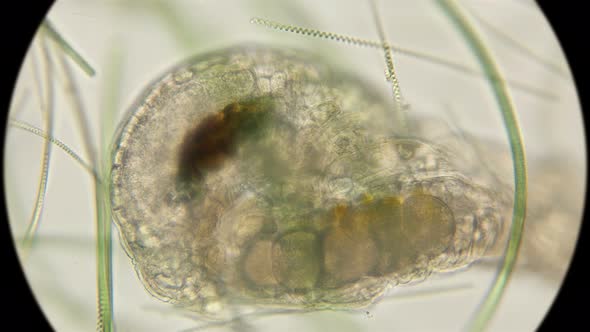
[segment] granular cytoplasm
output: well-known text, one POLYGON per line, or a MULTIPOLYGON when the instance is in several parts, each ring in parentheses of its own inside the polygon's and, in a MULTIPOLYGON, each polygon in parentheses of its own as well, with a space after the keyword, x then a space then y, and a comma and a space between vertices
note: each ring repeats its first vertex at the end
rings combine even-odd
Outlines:
POLYGON ((110 186, 113 216, 125 248, 146 289, 156 297, 206 315, 222 316, 230 306, 243 304, 308 309, 360 308, 373 302, 391 286, 423 279, 432 273, 461 269, 501 246, 511 205, 510 195, 475 181, 455 163, 454 154, 441 144, 418 137, 397 135, 390 105, 359 79, 332 69, 325 62, 302 51, 259 46, 237 46, 213 52, 185 61, 156 81, 136 103, 121 126, 114 142, 110 186))

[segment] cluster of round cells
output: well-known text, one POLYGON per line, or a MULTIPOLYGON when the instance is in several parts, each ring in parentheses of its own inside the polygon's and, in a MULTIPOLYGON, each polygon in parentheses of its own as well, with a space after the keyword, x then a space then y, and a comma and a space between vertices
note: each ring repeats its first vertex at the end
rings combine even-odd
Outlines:
POLYGON ((254 240, 243 256, 243 272, 254 288, 281 286, 285 289, 304 292, 317 288, 337 288, 365 277, 373 276, 378 277, 401 271, 422 255, 438 255, 448 246, 454 231, 453 214, 444 202, 430 195, 415 194, 402 201, 397 196, 367 201, 354 208, 343 205, 336 206, 322 217, 332 223, 324 232, 313 229, 294 230, 281 234, 273 234, 254 240))

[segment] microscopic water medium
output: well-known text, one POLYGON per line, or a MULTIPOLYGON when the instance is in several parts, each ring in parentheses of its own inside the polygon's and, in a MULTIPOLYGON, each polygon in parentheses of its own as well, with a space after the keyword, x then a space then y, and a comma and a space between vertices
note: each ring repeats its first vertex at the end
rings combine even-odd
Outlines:
POLYGON ((15 89, 6 140, 5 183, 12 232, 27 279, 48 320, 56 331, 102 330, 137 331, 388 331, 392 330, 451 331, 477 328, 482 316, 489 331, 536 330, 561 285, 575 246, 585 192, 585 151, 580 107, 569 69, 555 36, 537 6, 523 2, 333 1, 126 1, 114 2, 58 1, 49 13, 28 51, 15 89), (517 253, 505 248, 514 235, 515 198, 524 178, 514 176, 513 161, 526 159, 526 218, 517 253), (498 271, 512 253, 518 258, 492 316, 484 314, 498 271), (519 137, 510 136, 506 110, 513 110, 519 137), (502 77, 485 76, 485 68, 494 65, 502 77), (524 144, 524 154, 512 152, 519 138, 524 144), (478 49, 493 55, 487 60, 478 49))

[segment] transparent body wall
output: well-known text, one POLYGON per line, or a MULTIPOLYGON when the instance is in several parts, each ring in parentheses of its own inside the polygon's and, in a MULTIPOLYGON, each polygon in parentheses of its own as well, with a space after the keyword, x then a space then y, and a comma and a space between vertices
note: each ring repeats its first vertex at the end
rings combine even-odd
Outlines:
MULTIPOLYGON (((511 151, 503 116, 478 58, 447 11, 451 2, 409 1, 378 2, 374 12, 369 1, 273 1, 126 1, 99 2, 59 1, 28 52, 14 95, 6 146, 6 190, 13 234, 28 281, 47 317, 57 331, 96 330, 98 302, 101 315, 98 328, 125 331, 270 331, 279 329, 317 331, 459 330, 468 328, 484 302, 502 264, 512 227, 515 190, 511 151), (393 60, 397 76, 387 75, 382 38, 394 45, 393 60), (329 35, 296 27, 327 31, 329 35)), ((539 10, 526 2, 462 2, 458 6, 481 35, 506 83, 526 147, 528 187, 526 220, 515 267, 488 328, 492 330, 534 330, 543 318, 561 284, 575 246, 585 192, 586 169, 581 114, 569 70, 555 38, 539 10)))

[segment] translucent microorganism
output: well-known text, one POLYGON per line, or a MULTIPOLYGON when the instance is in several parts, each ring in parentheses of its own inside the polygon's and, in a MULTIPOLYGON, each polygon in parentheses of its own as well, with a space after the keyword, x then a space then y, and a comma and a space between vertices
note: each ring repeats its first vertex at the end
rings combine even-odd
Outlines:
POLYGON ((113 148, 113 163, 110 175, 112 210, 126 249, 147 289, 155 296, 205 314, 219 315, 227 305, 250 304, 282 305, 301 309, 355 307, 369 304, 392 285, 424 278, 433 272, 455 270, 477 260, 499 243, 511 203, 509 186, 500 191, 477 184, 457 167, 445 147, 433 142, 396 135, 388 118, 387 102, 370 91, 370 85, 357 78, 333 70, 328 64, 299 50, 278 49, 249 44, 216 51, 188 60, 172 69, 148 89, 133 106, 120 129, 113 148))

